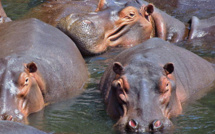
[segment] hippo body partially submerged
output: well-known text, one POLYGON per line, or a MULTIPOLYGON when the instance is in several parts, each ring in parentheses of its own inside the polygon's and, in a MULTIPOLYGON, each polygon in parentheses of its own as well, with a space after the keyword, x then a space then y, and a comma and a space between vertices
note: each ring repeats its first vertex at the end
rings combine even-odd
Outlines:
POLYGON ((112 64, 108 66, 100 82, 100 86, 99 88, 105 101, 107 113, 114 119, 118 120, 115 127, 121 131, 130 131, 135 132, 154 131, 163 130, 163 128, 169 128, 173 125, 169 119, 182 113, 182 104, 189 99, 198 99, 194 97, 198 97, 204 94, 210 89, 215 79, 215 70, 213 65, 195 54, 182 48, 172 45, 167 42, 157 38, 151 39, 139 45, 124 51, 117 56, 112 64))
POLYGON ((53 26, 56 26, 60 20, 61 19, 64 17, 65 17, 72 13, 85 13, 90 12, 95 10, 97 6, 98 0, 71 0, 73 1, 65 0, 48 0, 30 10, 23 18, 36 18, 53 26))
POLYGON ((215 2, 215 1, 197 0, 145 0, 148 1, 150 3, 152 3, 157 7, 163 11, 168 12, 166 13, 170 14, 183 22, 188 22, 192 16, 197 16, 202 19, 206 19, 211 17, 214 16, 215 12, 214 8, 215 2))
POLYGON ((0 121, 0 133, 3 134, 49 134, 45 132, 44 132, 30 126, 22 124, 22 123, 7 121, 0 121))
MULTIPOLYGON (((61 20, 57 27, 67 34, 68 36, 72 38, 81 52, 85 55, 90 55, 99 54, 105 51, 110 47, 119 46, 134 46, 139 44, 148 39, 153 37, 157 37, 161 38, 170 42, 176 42, 194 37, 192 31, 194 27, 189 27, 189 24, 185 24, 171 16, 154 7, 153 5, 141 0, 100 0, 96 11, 91 13, 83 14, 72 14, 61 20)), ((196 37, 202 37, 202 35, 196 35, 196 37)), ((215 22, 214 18, 212 22, 215 22)), ((207 33, 207 31, 204 32, 207 33)))
POLYGON ((57 29, 36 19, 30 19, 26 20, 5 23, 0 25, 0 43, 1 47, 0 60, 0 92, 1 90, 0 99, 0 112, 2 120, 22 120, 31 113, 36 112, 42 109, 46 103, 50 103, 73 96, 83 91, 83 87, 88 77, 88 75, 84 60, 77 48, 70 38, 57 29))

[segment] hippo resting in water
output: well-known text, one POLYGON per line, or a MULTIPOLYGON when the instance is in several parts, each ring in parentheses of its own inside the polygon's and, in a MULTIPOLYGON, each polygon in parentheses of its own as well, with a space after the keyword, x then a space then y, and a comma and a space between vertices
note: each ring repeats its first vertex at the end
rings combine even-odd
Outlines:
POLYGON ((107 113, 114 119, 119 120, 115 125, 116 128, 122 131, 142 132, 147 131, 156 131, 170 128, 172 125, 170 118, 175 117, 182 113, 182 104, 189 99, 197 99, 196 96, 200 96, 207 92, 213 84, 215 77, 215 70, 213 65, 195 54, 185 49, 173 45, 159 38, 153 38, 139 45, 124 51, 117 56, 112 64, 108 66, 100 82, 100 86, 99 87, 103 96, 106 106, 107 113))
POLYGON ((7 121, 0 121, 0 133, 3 134, 46 134, 48 133, 39 130, 30 126, 22 124, 22 123, 7 121))
POLYGON ((215 18, 210 19, 210 25, 204 24, 205 21, 199 21, 200 25, 196 25, 193 27, 192 23, 196 23, 197 19, 192 20, 191 27, 187 26, 186 28, 185 24, 154 7, 155 6, 144 1, 138 0, 117 0, 117 2, 112 0, 100 0, 96 12, 93 12, 85 14, 72 14, 61 20, 57 27, 67 34, 68 36, 72 38, 81 52, 85 55, 89 55, 98 54, 106 51, 109 46, 111 47, 119 45, 124 46, 132 46, 137 45, 148 39, 152 37, 158 37, 171 42, 177 42, 186 39, 192 39, 196 37, 200 37, 204 36, 210 32, 215 32, 212 30, 208 31, 208 27, 214 29, 215 25, 215 18), (198 32, 192 32, 194 31, 200 31, 198 32))
POLYGON ((26 20, 5 23, 0 25, 0 49, 1 47, 0 57, 0 116, 2 120, 16 120, 18 121, 24 119, 31 113, 41 110, 45 104, 54 102, 63 98, 67 98, 77 94, 83 91, 83 87, 88 77, 88 74, 84 59, 75 45, 70 38, 57 29, 36 19, 30 19, 26 20))
POLYGON ((1 0, 0 1, 0 24, 3 23, 11 21, 12 20, 8 17, 7 16, 2 6, 1 1, 1 0))

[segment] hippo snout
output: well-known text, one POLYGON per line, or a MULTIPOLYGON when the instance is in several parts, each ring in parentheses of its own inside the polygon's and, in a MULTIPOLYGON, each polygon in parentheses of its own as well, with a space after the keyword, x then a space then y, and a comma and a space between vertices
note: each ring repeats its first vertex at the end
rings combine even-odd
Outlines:
POLYGON ((19 112, 17 111, 19 110, 15 110, 15 113, 4 113, 0 115, 0 120, 14 121, 19 122, 23 122, 24 121, 23 118, 24 120, 24 115, 19 112))
POLYGON ((162 130, 164 126, 162 121, 160 120, 155 120, 148 124, 150 125, 146 126, 145 126, 140 123, 136 120, 134 119, 132 119, 128 121, 127 126, 128 131, 135 132, 147 132, 145 131, 150 132, 154 132, 162 130))
POLYGON ((13 120, 13 116, 11 115, 4 114, 0 116, 1 121, 2 120, 6 120, 11 121, 13 120))
POLYGON ((101 28, 101 24, 96 23, 93 20, 86 17, 82 17, 82 16, 75 14, 73 14, 65 18, 60 21, 57 27, 62 31, 66 33, 75 43, 83 55, 93 55, 103 52, 107 49, 107 47, 103 45, 104 35, 104 30, 103 25, 101 28))

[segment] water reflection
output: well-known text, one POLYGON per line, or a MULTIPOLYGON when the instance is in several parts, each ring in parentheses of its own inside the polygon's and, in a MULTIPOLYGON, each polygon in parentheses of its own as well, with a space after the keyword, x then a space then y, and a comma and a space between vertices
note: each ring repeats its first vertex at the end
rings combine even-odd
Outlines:
POLYGON ((5 9, 5 13, 6 12, 8 17, 9 17, 13 20, 19 19, 20 18, 26 14, 24 13, 26 13, 32 8, 40 4, 45 1, 47 0, 2 0, 2 4, 4 9, 5 9))

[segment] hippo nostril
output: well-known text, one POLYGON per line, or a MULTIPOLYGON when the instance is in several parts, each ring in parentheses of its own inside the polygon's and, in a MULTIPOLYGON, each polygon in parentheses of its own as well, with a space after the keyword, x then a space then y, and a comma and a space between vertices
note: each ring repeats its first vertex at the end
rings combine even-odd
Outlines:
POLYGON ((13 116, 11 115, 7 117, 7 120, 12 121, 13 120, 13 116))
POLYGON ((3 120, 9 120, 9 121, 13 120, 13 116, 11 115, 4 114, 0 117, 2 121, 3 120))
POLYGON ((87 24, 91 24, 92 22, 89 20, 83 20, 83 23, 87 24))
POLYGON ((163 123, 159 120, 154 120, 151 125, 151 129, 154 130, 158 130, 162 128, 163 128, 163 123))
POLYGON ((136 120, 132 119, 131 119, 128 124, 131 128, 136 129, 138 125, 138 122, 136 120))

